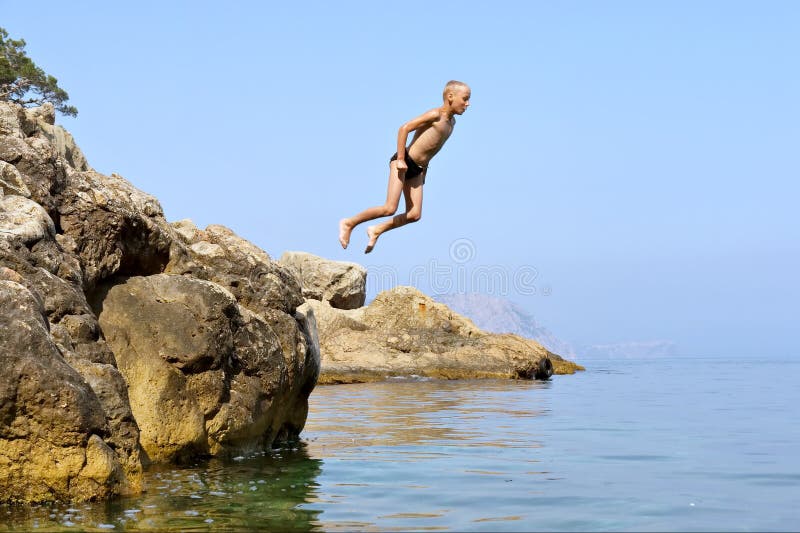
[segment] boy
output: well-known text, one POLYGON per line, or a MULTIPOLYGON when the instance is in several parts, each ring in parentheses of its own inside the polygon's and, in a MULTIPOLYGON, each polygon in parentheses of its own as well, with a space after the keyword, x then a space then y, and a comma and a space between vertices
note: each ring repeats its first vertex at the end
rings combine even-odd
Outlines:
POLYGON ((442 147, 451 134, 455 124, 454 115, 462 115, 469 106, 471 92, 468 86, 463 82, 452 80, 447 83, 443 92, 443 105, 418 116, 400 127, 397 140, 397 151, 390 161, 390 172, 386 202, 382 205, 369 208, 350 218, 341 219, 339 223, 339 240, 343 248, 347 248, 353 228, 363 222, 381 217, 394 215, 398 207, 401 191, 405 200, 405 212, 387 221, 367 228, 368 243, 364 253, 370 253, 374 247, 379 236, 385 232, 419 220, 421 216, 423 189, 429 161, 442 147), (415 132, 410 145, 406 148, 407 137, 411 131, 415 132))

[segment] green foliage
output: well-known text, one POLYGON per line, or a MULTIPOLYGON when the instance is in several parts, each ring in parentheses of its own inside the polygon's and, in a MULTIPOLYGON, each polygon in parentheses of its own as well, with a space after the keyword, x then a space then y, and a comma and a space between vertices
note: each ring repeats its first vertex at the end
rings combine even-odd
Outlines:
POLYGON ((24 49, 26 44, 23 39, 16 40, 8 38, 8 34, 6 30, 0 27, 0 100, 11 101, 26 106, 42 105, 47 102, 52 103, 57 111, 70 116, 76 116, 78 111, 75 107, 65 104, 69 97, 66 91, 58 87, 56 78, 47 74, 32 61, 26 54, 24 49))

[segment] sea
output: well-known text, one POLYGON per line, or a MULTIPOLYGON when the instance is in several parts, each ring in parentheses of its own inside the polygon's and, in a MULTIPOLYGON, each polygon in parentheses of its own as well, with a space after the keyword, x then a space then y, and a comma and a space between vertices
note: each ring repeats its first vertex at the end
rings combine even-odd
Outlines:
POLYGON ((299 442, 264 453, 147 470, 145 494, 111 502, 30 506, 0 506, 0 531, 95 531, 124 530, 201 531, 800 531, 800 426, 797 413, 800 402, 800 357, 752 357, 748 358, 694 357, 585 361, 586 371, 545 381, 397 379, 379 383, 319 386, 311 394, 308 420, 299 442))

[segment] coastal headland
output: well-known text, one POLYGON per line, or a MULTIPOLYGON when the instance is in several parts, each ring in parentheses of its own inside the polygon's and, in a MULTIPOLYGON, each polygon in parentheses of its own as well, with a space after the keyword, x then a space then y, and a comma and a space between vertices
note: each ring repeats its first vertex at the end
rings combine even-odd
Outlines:
POLYGON ((29 109, 0 101, 0 358, 0 501, 23 502, 101 500, 142 491, 142 470, 152 463, 178 463, 210 456, 224 457, 264 449, 299 436, 307 417, 309 396, 317 384, 371 381, 396 377, 544 379, 582 369, 523 336, 491 334, 410 286, 384 291, 365 306, 366 271, 357 264, 331 261, 301 252, 287 252, 278 260, 224 226, 212 225, 200 230, 190 220, 168 222, 158 201, 117 174, 105 175, 93 170, 70 134, 56 124, 52 105, 29 109))

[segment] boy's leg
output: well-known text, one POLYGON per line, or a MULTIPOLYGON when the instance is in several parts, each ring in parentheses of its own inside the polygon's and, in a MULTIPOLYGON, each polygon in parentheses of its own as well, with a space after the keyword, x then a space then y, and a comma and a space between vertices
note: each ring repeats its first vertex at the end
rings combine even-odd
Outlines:
POLYGON ((374 247, 379 236, 386 231, 400 227, 409 223, 417 222, 421 217, 423 194, 423 185, 425 173, 405 182, 403 190, 405 201, 405 212, 395 216, 386 222, 368 227, 367 232, 369 240, 364 253, 370 253, 374 247))
POLYGON ((390 165, 390 172, 385 203, 382 205, 368 208, 360 213, 350 218, 341 219, 339 223, 339 241, 343 248, 347 248, 352 230, 356 226, 360 223, 380 217, 393 215, 396 212, 401 193, 404 188, 404 181, 398 174, 395 161, 392 161, 390 165))

